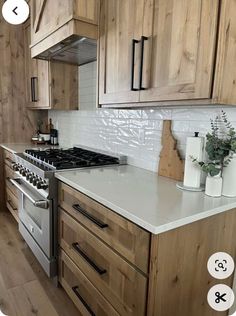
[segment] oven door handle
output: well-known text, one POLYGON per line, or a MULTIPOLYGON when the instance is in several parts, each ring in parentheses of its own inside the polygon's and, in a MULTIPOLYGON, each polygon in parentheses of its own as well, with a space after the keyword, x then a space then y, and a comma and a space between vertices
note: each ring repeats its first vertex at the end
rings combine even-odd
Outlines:
POLYGON ((46 200, 36 200, 27 192, 26 192, 20 184, 20 179, 10 179, 10 182, 24 195, 32 202, 34 206, 45 209, 49 208, 48 207, 48 201, 46 200))

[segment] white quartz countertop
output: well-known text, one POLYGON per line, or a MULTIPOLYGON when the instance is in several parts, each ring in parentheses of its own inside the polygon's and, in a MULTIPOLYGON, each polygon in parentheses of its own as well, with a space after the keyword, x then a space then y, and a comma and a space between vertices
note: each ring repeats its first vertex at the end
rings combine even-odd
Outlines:
POLYGON ((112 210, 154 234, 158 234, 208 217, 231 209, 236 207, 236 198, 228 198, 224 197, 218 198, 207 197, 203 192, 196 192, 182 191, 176 187, 176 181, 161 177, 155 173, 131 166, 127 165, 111 167, 82 169, 75 171, 65 171, 56 173, 56 177, 60 180, 106 206, 112 210))
POLYGON ((37 145, 30 143, 3 143, 1 144, 0 145, 1 147, 13 153, 13 154, 18 153, 22 153, 27 149, 39 149, 54 148, 58 148, 58 146, 44 145, 37 145))

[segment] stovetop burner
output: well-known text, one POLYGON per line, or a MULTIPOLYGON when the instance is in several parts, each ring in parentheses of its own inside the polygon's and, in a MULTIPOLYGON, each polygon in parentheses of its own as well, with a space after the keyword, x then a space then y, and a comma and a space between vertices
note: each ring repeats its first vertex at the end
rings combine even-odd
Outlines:
POLYGON ((79 168, 97 166, 110 165, 115 164, 119 164, 120 162, 119 158, 100 153, 95 152, 85 149, 77 147, 72 148, 63 150, 64 149, 51 149, 43 150, 27 149, 25 152, 26 155, 31 158, 41 162, 46 165, 52 166, 54 169, 58 170, 75 168, 79 168))

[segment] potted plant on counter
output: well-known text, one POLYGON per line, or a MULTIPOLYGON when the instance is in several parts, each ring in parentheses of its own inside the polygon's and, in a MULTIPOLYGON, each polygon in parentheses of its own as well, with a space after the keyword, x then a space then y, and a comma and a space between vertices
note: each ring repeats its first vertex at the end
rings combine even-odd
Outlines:
POLYGON ((232 125, 228 120, 226 113, 222 111, 221 115, 216 117, 214 120, 211 120, 211 132, 206 135, 206 144, 205 148, 208 158, 206 162, 202 161, 197 161, 193 156, 192 158, 194 162, 198 163, 202 170, 207 173, 205 193, 210 196, 218 197, 222 195, 222 184, 223 186, 223 194, 227 196, 227 192, 232 185, 234 185, 234 190, 236 196, 236 183, 234 184, 232 182, 234 177, 236 180, 236 134, 235 130, 232 125), (232 159, 234 163, 232 164, 233 170, 230 167, 232 159), (223 174, 225 173, 225 179, 223 174), (227 172, 224 170, 228 169, 227 172))

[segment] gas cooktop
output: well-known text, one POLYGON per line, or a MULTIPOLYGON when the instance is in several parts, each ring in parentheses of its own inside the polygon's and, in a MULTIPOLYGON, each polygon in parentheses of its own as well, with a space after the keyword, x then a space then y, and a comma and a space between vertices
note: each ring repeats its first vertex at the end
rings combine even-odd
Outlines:
POLYGON ((24 156, 44 165, 49 168, 58 170, 78 168, 91 167, 110 165, 122 163, 120 157, 116 157, 86 149, 78 147, 74 147, 67 149, 48 149, 46 150, 28 149, 25 151, 24 156))

